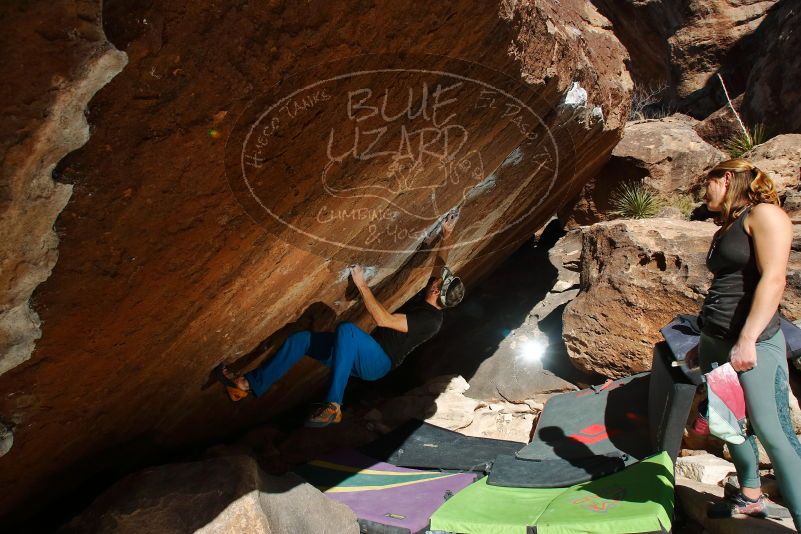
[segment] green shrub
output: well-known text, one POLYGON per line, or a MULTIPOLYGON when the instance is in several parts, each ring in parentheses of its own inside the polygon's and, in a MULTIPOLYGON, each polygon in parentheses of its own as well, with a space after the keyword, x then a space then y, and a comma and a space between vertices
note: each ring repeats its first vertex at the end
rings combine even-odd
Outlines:
POLYGON ((610 198, 610 202, 614 209, 613 213, 621 217, 637 219, 654 217, 660 209, 662 205, 658 196, 641 183, 631 181, 620 184, 613 192, 610 198))
POLYGON ((747 152, 767 140, 765 133, 765 129, 764 124, 758 124, 752 128, 747 128, 748 134, 742 132, 731 136, 726 143, 726 148, 732 158, 740 158, 747 152))

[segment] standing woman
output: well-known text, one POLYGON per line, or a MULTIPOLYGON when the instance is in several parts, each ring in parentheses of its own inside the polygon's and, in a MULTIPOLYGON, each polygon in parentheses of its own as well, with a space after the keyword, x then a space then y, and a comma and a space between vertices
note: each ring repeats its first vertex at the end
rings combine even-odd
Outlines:
MULTIPOLYGON (((715 166, 708 174, 705 201, 708 209, 716 214, 716 223, 722 227, 716 232, 707 257, 707 265, 714 277, 699 318, 702 332, 699 348, 700 366, 705 373, 711 371, 713 363, 723 364, 730 362, 739 375, 745 396, 749 423, 770 457, 784 499, 791 512, 797 530, 801 528, 801 446, 791 424, 788 400, 788 371, 785 342, 780 326, 778 307, 785 287, 787 265, 792 239, 792 223, 780 206, 774 184, 768 176, 745 159, 731 159, 715 166)), ((728 445, 736 467, 741 490, 723 503, 710 509, 710 516, 720 517, 741 514, 766 517, 766 500, 762 494, 758 466, 758 454, 754 437, 750 436, 742 445, 728 445)))

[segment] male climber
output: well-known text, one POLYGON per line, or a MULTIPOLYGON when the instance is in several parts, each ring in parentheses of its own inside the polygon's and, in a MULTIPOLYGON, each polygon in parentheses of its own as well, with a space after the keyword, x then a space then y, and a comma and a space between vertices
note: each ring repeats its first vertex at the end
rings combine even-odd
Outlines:
POLYGON ((456 216, 450 214, 443 223, 440 248, 422 300, 412 301, 397 313, 391 313, 378 302, 365 281, 362 267, 351 266, 352 279, 377 327, 371 336, 351 322, 338 323, 334 332, 300 331, 288 337, 278 350, 274 357, 255 369, 237 378, 221 363, 212 374, 225 385, 232 400, 239 400, 251 393, 258 397, 262 395, 306 354, 331 368, 331 381, 325 401, 304 423, 309 427, 324 427, 342 421, 341 405, 349 377, 354 376, 367 381, 378 380, 400 364, 413 349, 436 334, 441 327, 444 308, 455 306, 463 299, 464 287, 459 278, 453 276, 444 264, 447 254, 447 244, 456 222, 456 216))

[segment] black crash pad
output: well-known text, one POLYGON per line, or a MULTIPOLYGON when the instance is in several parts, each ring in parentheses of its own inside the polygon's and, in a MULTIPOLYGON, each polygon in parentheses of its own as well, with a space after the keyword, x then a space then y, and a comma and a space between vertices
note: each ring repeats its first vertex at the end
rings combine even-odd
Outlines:
POLYGON ((562 459, 530 460, 521 460, 513 456, 502 455, 497 457, 493 463, 487 483, 491 485, 520 488, 543 488, 568 487, 615 473, 626 467, 629 459, 626 455, 613 454, 595 456, 584 459, 576 459, 569 461, 562 459))
POLYGON ((674 359, 673 355, 667 343, 661 342, 656 344, 654 350, 648 401, 648 411, 649 431, 653 452, 666 451, 675 463, 678 453, 680 449, 684 431, 697 388, 696 382, 689 380, 682 369, 670 366, 674 359))
POLYGON ((401 467, 424 469, 433 469, 488 472, 493 460, 500 455, 511 455, 526 444, 518 442, 466 436, 419 420, 413 420, 404 424, 370 444, 360 448, 361 452, 379 460, 401 467))
POLYGON ((652 371, 628 377, 574 393, 561 394, 549 400, 541 415, 533 441, 514 456, 500 456, 494 462, 487 483, 496 486, 538 488, 565 487, 607 476, 656 453, 666 451, 675 462, 680 447, 683 431, 696 389, 678 369, 671 367, 672 356, 666 342, 655 345, 652 371))
POLYGON ((628 456, 634 461, 645 457, 652 451, 647 421, 647 404, 650 373, 641 373, 575 392, 560 394, 549 399, 539 419, 534 437, 531 443, 517 452, 515 456, 523 460, 536 460, 561 459, 569 461, 609 455, 628 456))

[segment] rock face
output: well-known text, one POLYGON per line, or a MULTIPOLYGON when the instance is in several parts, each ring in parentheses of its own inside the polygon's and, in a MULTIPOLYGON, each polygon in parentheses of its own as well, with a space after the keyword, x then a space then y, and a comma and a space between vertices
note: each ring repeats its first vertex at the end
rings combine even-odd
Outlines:
POLYGON ((801 185, 801 134, 786 134, 774 137, 750 150, 743 157, 749 160, 760 169, 767 173, 775 183, 778 191, 783 192, 788 189, 794 189, 801 185))
POLYGON ((733 106, 737 113, 741 113, 743 96, 742 94, 732 100, 732 106, 727 103, 695 125, 694 129, 699 136, 707 142, 724 151, 728 142, 733 136, 742 134, 742 128, 732 110, 733 106))
POLYGON ((388 430, 412 418, 422 419, 431 424, 471 436, 517 441, 523 443, 529 442, 536 421, 543 408, 543 400, 548 396, 538 396, 516 403, 497 401, 491 402, 478 400, 464 395, 471 388, 462 376, 442 376, 434 379, 422 386, 381 404, 369 417, 383 430, 388 430))
POLYGON ((30 306, 30 297, 36 287, 49 276, 58 256, 58 238, 52 226, 72 195, 72 185, 56 182, 51 176, 56 165, 66 154, 82 146, 89 138, 89 127, 84 116, 85 109, 92 96, 122 70, 127 60, 126 55, 107 42, 96 24, 100 12, 89 1, 75 6, 65 1, 48 9, 44 3, 20 11, 7 4, 0 8, 4 24, 1 46, 8 64, 26 65, 24 76, 8 76, 7 91, 0 105, 8 122, 0 142, 0 173, 0 233, 4 237, 0 242, 0 374, 27 360, 33 351, 35 342, 41 335, 39 315, 30 306), (19 20, 35 18, 44 30, 35 37, 19 20), (75 21, 72 34, 66 21, 75 21))
POLYGON ((25 43, 26 62, 10 61, 4 78, 14 81, 18 99, 3 103, 14 135, 2 140, 15 173, 12 188, 0 188, 3 211, 29 214, 4 243, 2 313, 11 312, 13 330, 2 342, 2 360, 10 363, 0 377, 0 418, 14 426, 15 446, 1 460, 0 487, 15 487, 0 497, 0 516, 25 516, 45 501, 110 465, 150 456, 249 424, 308 397, 323 383, 325 372, 305 361, 267 398, 233 410, 216 387, 203 389, 209 370, 219 361, 243 358, 238 367, 254 364, 293 331, 305 327, 330 328, 336 320, 352 319, 369 328, 364 312, 347 294, 346 270, 352 262, 368 265, 377 296, 391 310, 421 289, 429 274, 423 267, 442 216, 456 206, 462 210, 449 263, 469 284, 501 260, 595 175, 620 136, 632 85, 610 24, 584 1, 442 3, 413 8, 385 0, 371 5, 356 1, 312 6, 303 1, 212 5, 177 2, 107 3, 99 26, 99 2, 26 2, 2 7, 4 50, 25 43), (28 361, 37 322, 25 303, 56 259, 51 224, 69 196, 69 185, 54 185, 48 175, 56 161, 86 138, 80 112, 91 95, 124 65, 124 57, 100 40, 103 34, 129 57, 127 66, 91 101, 91 140, 60 163, 55 171, 59 183, 72 184, 72 196, 57 222, 59 262, 34 297, 43 335, 28 361), (54 119, 67 116, 67 139, 45 137, 54 119), (60 93, 71 98, 67 112, 56 106, 60 93), (53 75, 62 72, 63 88, 52 92, 53 75), (75 13, 75 5, 95 7, 95 14, 75 13), (443 153, 447 136, 460 153, 443 153), (403 113, 405 102, 425 109, 403 113), (430 72, 444 72, 446 78, 432 79, 430 72))
POLYGON ((604 182, 611 181, 614 177, 605 173, 613 168, 619 172, 618 178, 633 178, 645 174, 644 183, 663 194, 688 193, 702 180, 706 172, 720 161, 726 159, 726 155, 703 140, 693 129, 698 122, 687 116, 675 115, 664 119, 629 123, 624 130, 624 137, 614 150, 612 158, 597 180, 604 182))
POLYGON ((704 263, 711 238, 716 228, 714 224, 664 219, 602 221, 583 230, 581 293, 565 308, 563 337, 571 360, 580 370, 597 373, 614 379, 650 369, 653 345, 662 338, 658 330, 679 313, 698 313, 711 277, 704 263))
POLYGON ((750 71, 743 101, 743 116, 748 124, 764 123, 771 136, 782 133, 796 133, 801 131, 801 56, 797 53, 801 46, 801 10, 797 1, 789 1, 785 0, 769 13, 755 38, 759 46, 757 58, 750 71))
POLYGON ((611 218, 607 213, 613 209, 609 199, 620 182, 632 181, 644 183, 654 191, 666 196, 685 195, 696 189, 708 170, 727 156, 701 138, 695 130, 698 122, 690 117, 677 115, 657 120, 633 121, 626 124, 623 138, 613 151, 611 158, 598 175, 584 187, 573 207, 568 207, 560 213, 560 217, 568 227, 591 224, 611 218))
POLYGON ((90 507, 60 531, 66 533, 92 533, 137 534, 143 532, 217 534, 240 532, 263 534, 295 534, 303 532, 316 532, 328 534, 358 534, 359 530, 355 515, 347 506, 327 498, 317 489, 292 474, 277 477, 263 474, 254 459, 247 456, 229 456, 196 462, 161 466, 130 475, 113 486, 97 499, 90 507))
MULTIPOLYGON (((612 21, 616 33, 631 55, 631 71, 637 84, 644 87, 664 85, 666 96, 682 109, 688 110, 695 116, 703 117, 720 107, 722 92, 714 75, 721 70, 733 96, 743 91, 759 43, 754 34, 766 18, 766 14, 777 0, 691 0, 684 2, 641 1, 637 0, 592 0, 603 14, 612 21)), ((779 66, 774 57, 772 64, 779 66)))

